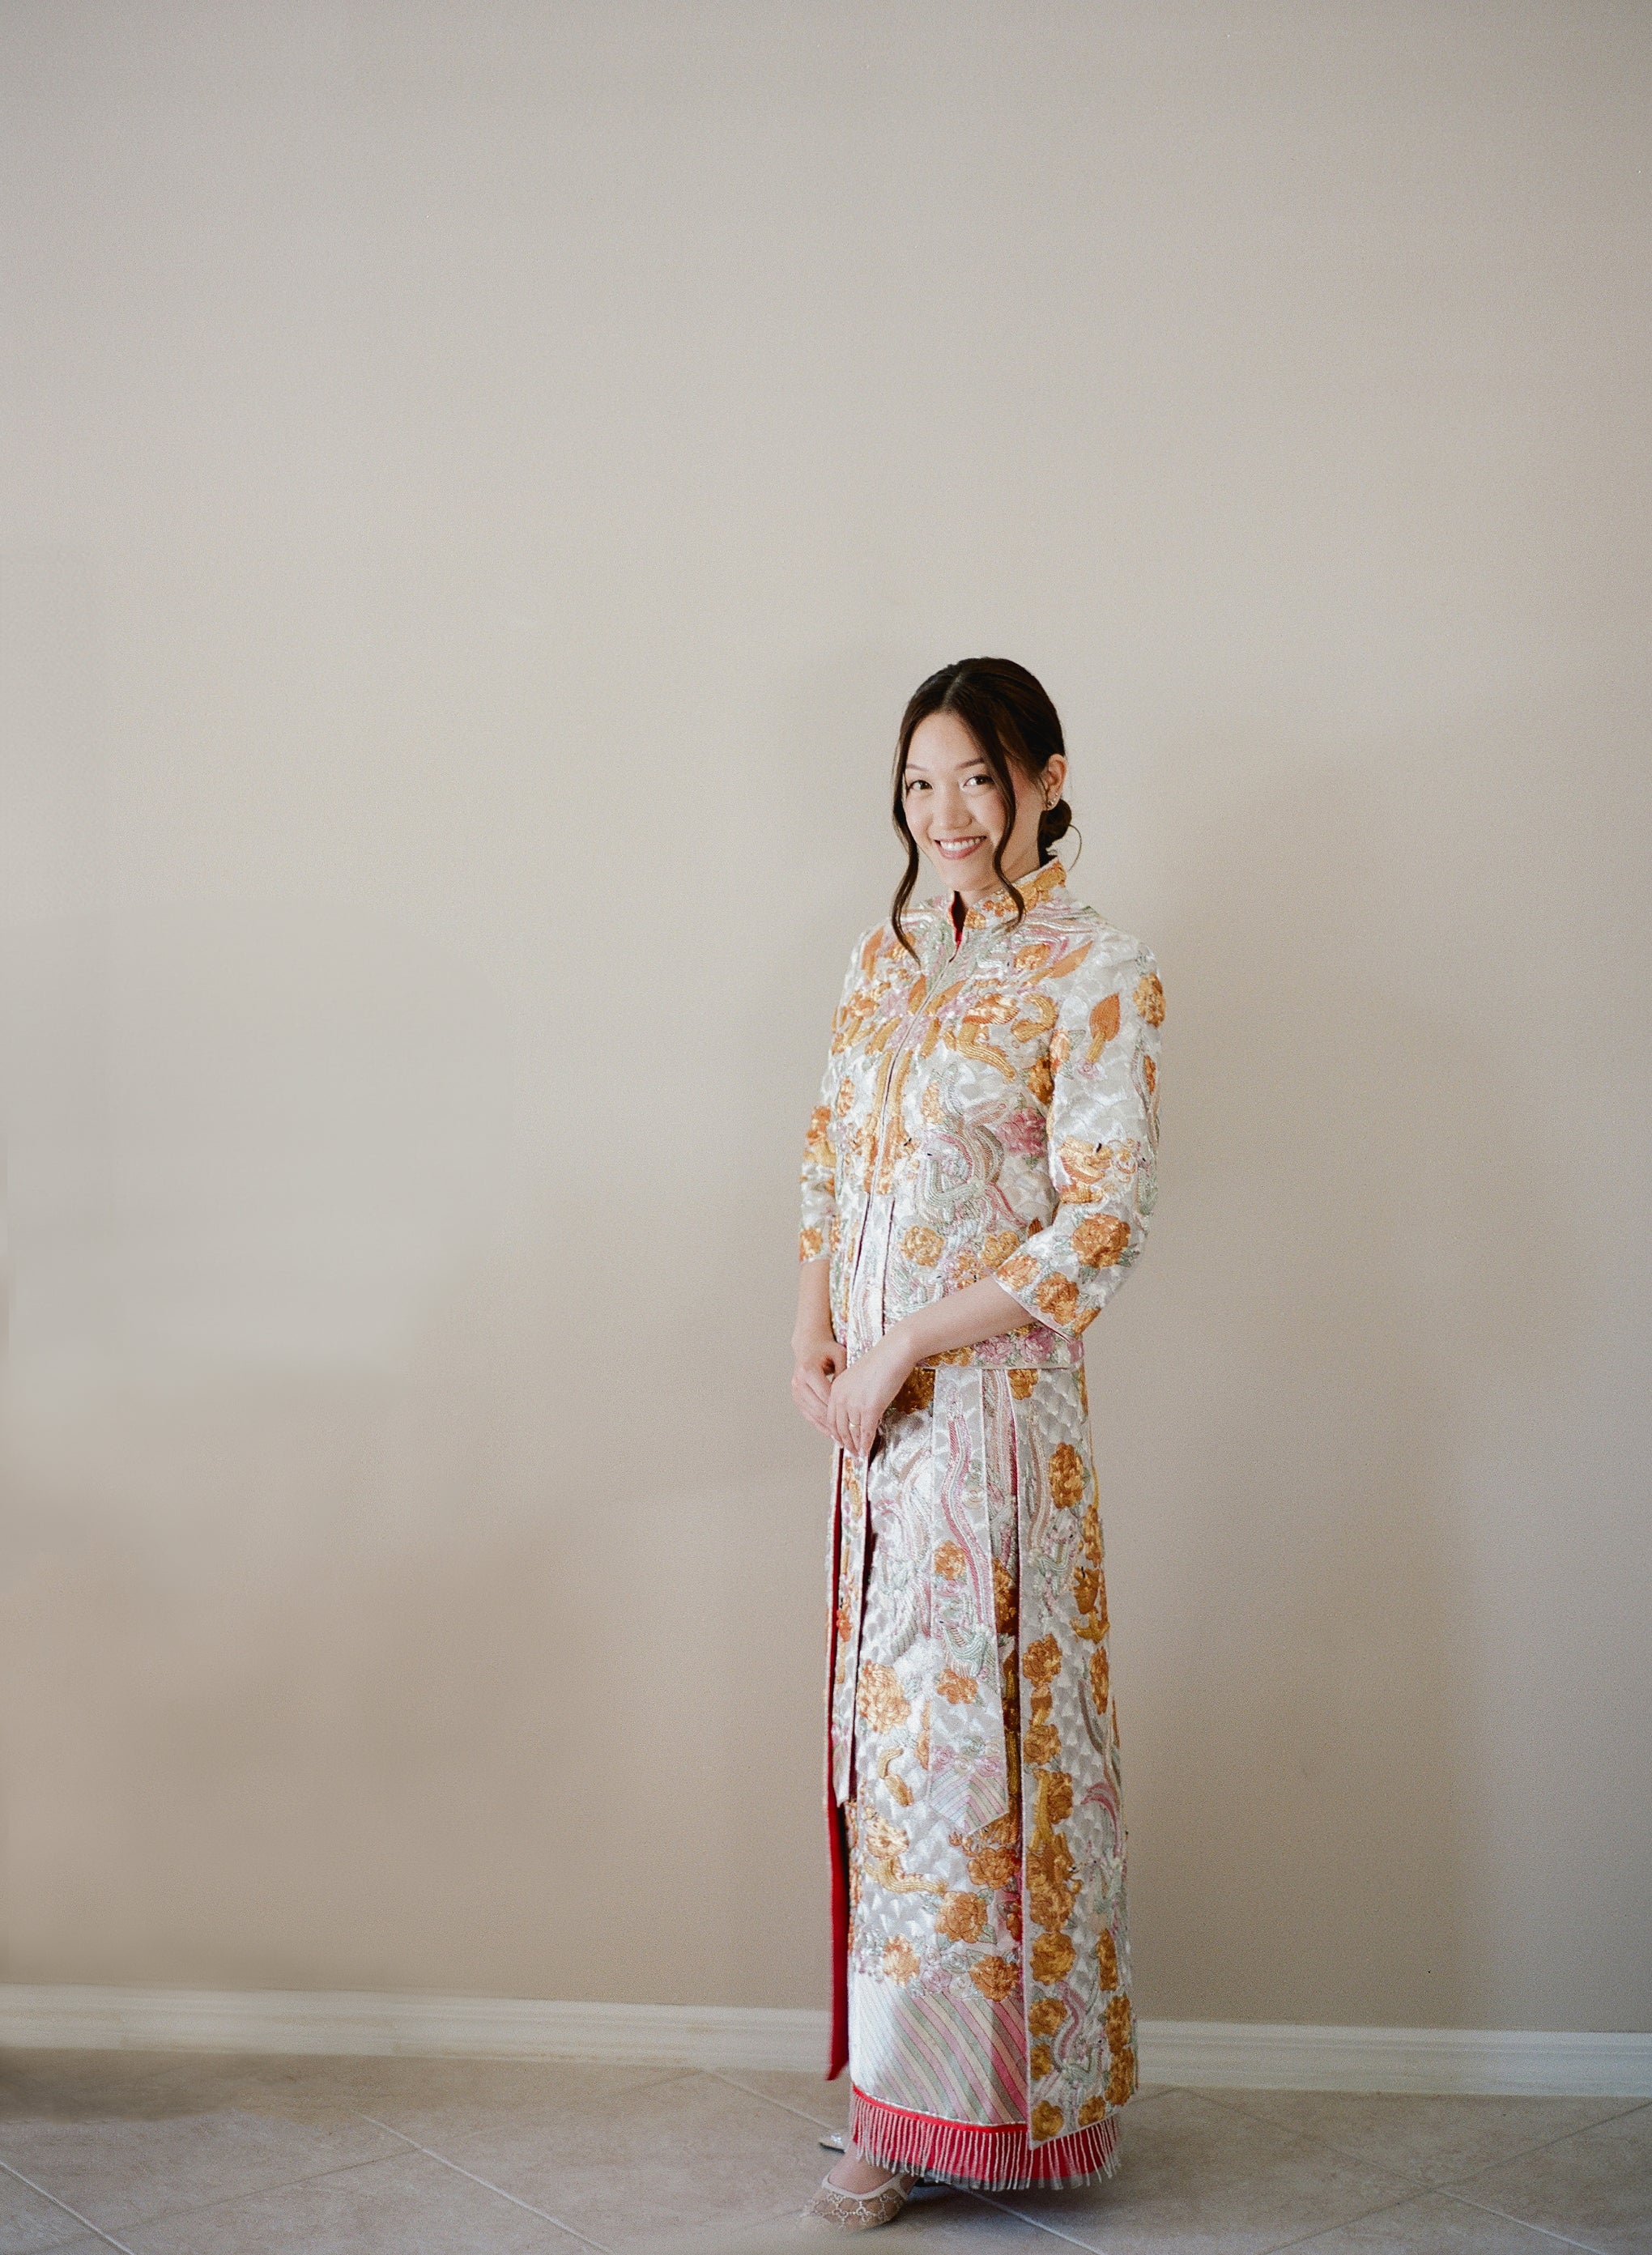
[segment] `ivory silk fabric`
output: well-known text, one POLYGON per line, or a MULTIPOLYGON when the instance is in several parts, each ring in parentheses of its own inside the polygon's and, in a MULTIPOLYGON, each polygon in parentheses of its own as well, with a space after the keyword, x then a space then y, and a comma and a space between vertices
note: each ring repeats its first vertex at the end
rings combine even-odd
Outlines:
POLYGON ((1016 1330, 921 1364, 889 1408, 868 1459, 835 1451, 827 1693, 828 1810, 840 1869, 837 2071, 846 2046, 854 2091, 852 2134, 872 2156, 980 2186, 1074 2180, 1116 2166, 1116 2115, 1135 2085, 1117 1726, 1110 1681, 1103 1548, 1080 1336, 1137 1259, 1154 1200, 1162 987, 1151 952, 1069 896, 1059 861, 1019 883, 1025 914, 1001 888, 954 922, 944 901, 908 910, 917 964, 886 923, 861 936, 850 961, 804 1156, 800 1258, 829 1257, 833 1328, 853 1359, 907 1312, 990 1275, 1028 1310, 1016 1330))

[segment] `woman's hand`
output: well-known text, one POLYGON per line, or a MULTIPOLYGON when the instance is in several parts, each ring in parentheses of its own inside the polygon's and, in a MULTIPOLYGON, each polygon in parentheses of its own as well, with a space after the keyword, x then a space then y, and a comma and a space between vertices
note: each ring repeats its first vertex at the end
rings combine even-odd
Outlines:
POLYGON ((826 1430, 847 1450, 863 1457, 868 1454, 886 1410, 914 1367, 916 1359, 897 1327, 854 1359, 833 1382, 827 1401, 826 1430))
POLYGON ((824 1332, 798 1333, 793 1338, 794 1366, 791 1381, 792 1398, 800 1413, 822 1433, 832 1437, 832 1429, 828 1421, 828 1401, 833 1384, 844 1369, 847 1359, 843 1347, 828 1329, 824 1332))

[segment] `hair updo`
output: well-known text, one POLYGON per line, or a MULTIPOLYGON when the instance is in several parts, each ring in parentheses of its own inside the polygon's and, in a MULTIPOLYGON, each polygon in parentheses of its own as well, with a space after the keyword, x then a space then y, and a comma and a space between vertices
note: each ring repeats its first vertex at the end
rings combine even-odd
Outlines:
MULTIPOLYGON (((1016 798, 1011 767, 1036 784, 1054 755, 1065 755, 1063 731, 1054 704, 1033 673, 1010 659, 976 657, 953 662, 928 677, 912 695, 902 719, 894 764, 892 814, 895 828, 908 847, 908 865, 893 898, 891 918, 899 944, 917 958, 901 920, 922 869, 920 853, 907 820, 904 802, 905 769, 910 741, 920 722, 938 711, 954 713, 974 737, 998 788, 1008 817, 994 850, 994 870, 1015 902, 1016 921, 1025 910, 1023 896, 1003 870, 1002 856, 1012 826, 1016 798)), ((1041 813, 1036 837, 1042 862, 1072 825, 1072 810, 1063 797, 1041 813)))

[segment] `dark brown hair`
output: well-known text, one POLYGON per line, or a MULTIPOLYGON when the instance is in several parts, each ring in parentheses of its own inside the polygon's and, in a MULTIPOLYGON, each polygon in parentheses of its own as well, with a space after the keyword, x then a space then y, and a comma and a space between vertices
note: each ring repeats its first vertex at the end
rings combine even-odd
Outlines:
MULTIPOLYGON (((1004 658, 978 657, 953 662, 928 677, 911 696, 901 722, 893 770, 893 823, 908 850, 908 867, 894 895, 890 918, 901 945, 917 958, 901 919, 920 875, 921 858, 904 812, 905 771, 911 738, 921 721, 937 712, 952 712, 969 731, 995 782, 1005 811, 1004 827, 994 848, 994 870, 1015 901, 1016 922, 1025 910, 1022 895, 1004 873, 1002 857, 1014 822, 1016 799, 1011 765, 1035 783, 1054 755, 1065 754, 1062 728, 1054 704, 1034 675, 1018 664, 1004 658)), ((1072 825, 1072 810, 1064 797, 1041 815, 1037 835, 1041 863, 1072 825)))

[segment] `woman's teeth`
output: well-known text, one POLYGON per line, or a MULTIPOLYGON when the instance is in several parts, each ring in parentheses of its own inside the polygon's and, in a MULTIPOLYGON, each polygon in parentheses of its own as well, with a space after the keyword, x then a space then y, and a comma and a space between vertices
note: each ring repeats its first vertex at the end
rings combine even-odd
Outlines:
POLYGON ((978 837, 961 840, 934 840, 938 852, 950 858, 959 859, 966 858, 985 842, 984 838, 978 837))

